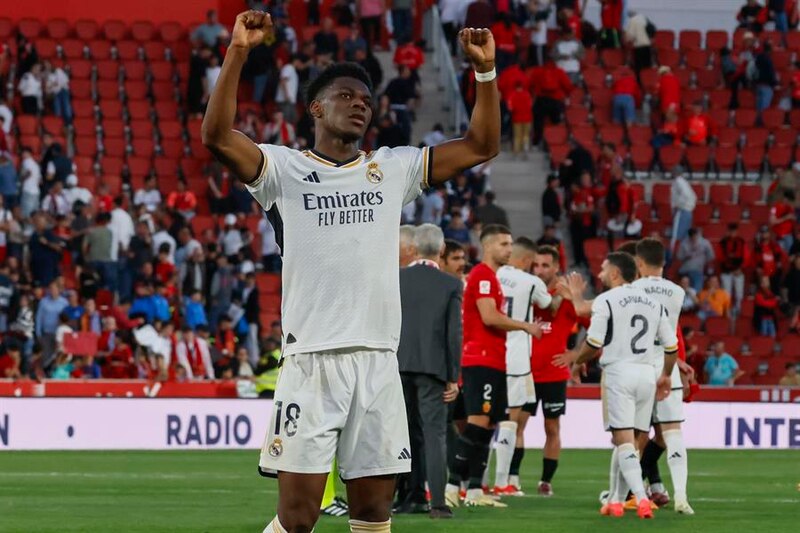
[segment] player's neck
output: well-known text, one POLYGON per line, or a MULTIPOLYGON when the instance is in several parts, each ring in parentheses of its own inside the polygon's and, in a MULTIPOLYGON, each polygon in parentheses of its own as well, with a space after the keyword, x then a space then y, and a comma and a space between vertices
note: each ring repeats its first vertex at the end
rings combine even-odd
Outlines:
POLYGON ((489 258, 484 258, 483 262, 491 269, 495 272, 499 269, 502 265, 494 261, 489 258))
POLYGON ((644 267, 646 268, 640 269, 640 273, 641 277, 663 277, 663 268, 658 268, 644 267))
POLYGON ((341 162, 352 158, 356 156, 359 150, 358 145, 358 141, 347 142, 339 138, 334 137, 322 130, 317 136, 313 150, 319 154, 324 156, 328 159, 341 162))

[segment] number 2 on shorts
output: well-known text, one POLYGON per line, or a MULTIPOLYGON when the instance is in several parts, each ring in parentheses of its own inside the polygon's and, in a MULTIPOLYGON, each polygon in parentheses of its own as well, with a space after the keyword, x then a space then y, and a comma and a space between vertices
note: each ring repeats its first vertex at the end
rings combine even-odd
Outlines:
MULTIPOLYGON (((297 432, 301 410, 298 404, 294 403, 291 403, 286 406, 286 420, 283 425, 283 429, 286 437, 293 437, 297 432)), ((280 435, 283 410, 283 402, 278 400, 275 404, 276 412, 274 434, 276 437, 280 435)))
POLYGON ((491 384, 487 383, 484 386, 483 399, 486 401, 490 402, 492 398, 492 391, 493 389, 491 384))

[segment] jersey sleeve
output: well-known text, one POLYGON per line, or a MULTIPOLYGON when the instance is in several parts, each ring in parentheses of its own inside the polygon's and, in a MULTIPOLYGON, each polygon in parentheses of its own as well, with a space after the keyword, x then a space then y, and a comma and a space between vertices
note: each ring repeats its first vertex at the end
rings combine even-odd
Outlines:
POLYGON ((660 310, 660 314, 657 333, 657 339, 664 348, 665 354, 675 354, 678 350, 678 341, 676 331, 671 325, 667 315, 662 307, 660 310))
POLYGON ((432 169, 433 155, 433 147, 427 147, 419 148, 407 146, 392 149, 395 155, 401 159, 405 172, 404 176, 405 180, 404 195, 403 203, 404 205, 416 199, 421 193, 421 192, 429 187, 429 177, 432 169))
POLYGON ((552 304, 552 297, 543 281, 539 277, 534 277, 533 289, 530 302, 541 309, 546 309, 552 304))
POLYGON ((246 185, 247 189, 264 210, 269 210, 278 198, 280 193, 280 187, 278 177, 285 167, 285 163, 287 156, 287 148, 278 146, 265 144, 259 144, 258 147, 261 152, 263 157, 258 176, 252 183, 246 185))
POLYGON ((602 296, 595 299, 592 305, 592 310, 591 320, 586 339, 587 344, 596 349, 602 348, 605 344, 605 340, 609 332, 608 330, 611 319, 611 310, 608 300, 602 296))

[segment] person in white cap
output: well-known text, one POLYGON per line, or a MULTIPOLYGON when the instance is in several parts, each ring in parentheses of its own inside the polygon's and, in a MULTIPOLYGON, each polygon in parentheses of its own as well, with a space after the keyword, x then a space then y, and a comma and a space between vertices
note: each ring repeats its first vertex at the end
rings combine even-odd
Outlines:
POLYGON ((66 187, 64 191, 64 195, 67 200, 70 211, 76 202, 80 201, 88 206, 92 202, 93 196, 91 192, 87 189, 79 186, 78 177, 74 174, 70 174, 66 180, 66 187))
POLYGON ((236 261, 236 257, 243 245, 243 241, 239 230, 237 227, 237 217, 233 214, 226 214, 224 221, 224 228, 223 233, 220 238, 220 244, 222 248, 223 254, 231 260, 236 261))

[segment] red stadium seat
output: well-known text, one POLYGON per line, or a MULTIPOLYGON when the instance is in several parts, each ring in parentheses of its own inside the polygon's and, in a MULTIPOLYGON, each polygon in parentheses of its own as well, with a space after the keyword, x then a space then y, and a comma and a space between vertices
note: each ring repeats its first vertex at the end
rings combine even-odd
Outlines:
POLYGON ((572 129, 571 133, 573 138, 587 149, 593 144, 596 136, 596 129, 592 126, 589 125, 585 126, 579 126, 572 129))
POLYGON ((171 176, 175 176, 178 172, 178 168, 179 166, 175 160, 171 158, 165 157, 161 157, 154 160, 154 168, 156 175, 160 177, 171 176))
MULTIPOLYGON (((721 78, 719 70, 715 69, 703 69, 695 71, 697 86, 702 89, 709 90, 717 89, 721 83, 721 78)), ((729 101, 729 97, 725 102, 727 103, 729 101)), ((717 107, 722 107, 721 105, 717 105, 717 107)))
POLYGON ((103 174, 120 176, 122 172, 124 165, 124 160, 120 158, 103 157, 101 163, 102 172, 103 174))
POLYGON ((73 115, 77 118, 90 118, 94 116, 94 106, 91 102, 84 99, 75 99, 72 103, 73 115))
POLYGON ((675 44, 675 33, 670 30, 657 30, 657 31, 653 39, 653 44, 658 50, 665 49, 673 49, 675 44))
POLYGON ((735 147, 720 146, 715 150, 714 159, 719 170, 726 173, 732 173, 735 169, 736 164, 738 157, 737 151, 735 147))
POLYGON ((749 218, 754 224, 761 225, 769 223, 770 213, 771 207, 766 205, 753 205, 749 207, 749 218))
POLYGON ((149 65, 149 70, 153 79, 159 81, 171 81, 174 75, 174 69, 172 63, 165 61, 151 61, 149 65))
POLYGON ((764 161, 765 151, 763 147, 746 147, 742 149, 742 161, 745 171, 749 173, 760 173, 764 161))
POLYGON ((702 230, 703 236, 713 243, 716 243, 723 238, 726 234, 727 228, 724 224, 720 223, 709 223, 702 226, 702 230))
POLYGON ((780 72, 785 71, 791 67, 792 52, 788 50, 781 50, 773 49, 771 55, 773 62, 774 68, 780 72))
POLYGON ((124 95, 129 101, 144 100, 147 96, 148 91, 146 83, 142 81, 129 80, 125 82, 124 89, 124 95))
POLYGON ((87 43, 90 55, 94 60, 109 59, 112 57, 112 46, 110 42, 100 39, 96 39, 87 43))
POLYGON ((711 221, 714 210, 714 207, 709 204, 700 202, 696 204, 695 209, 693 213, 693 219, 700 223, 704 221, 711 221))
POLYGON ((686 157, 689 168, 693 172, 704 172, 709 168, 710 154, 710 148, 707 146, 689 146, 686 151, 686 157))
POLYGON ((660 66, 667 66, 674 70, 677 69, 680 63, 680 54, 677 50, 671 49, 659 49, 657 52, 657 61, 660 66))
POLYGON ((598 63, 598 52, 596 48, 586 48, 584 56, 581 60, 582 66, 595 65, 598 63))
POLYGON ((624 59, 623 49, 603 49, 600 53, 600 60, 606 69, 614 69, 623 65, 625 57, 624 59))
POLYGON ((64 125, 63 119, 58 116, 44 116, 42 119, 42 126, 43 130, 54 134, 61 135, 63 131, 64 125))
POLYGON ((652 138, 652 130, 650 126, 633 124, 628 127, 628 138, 632 146, 650 145, 652 138))
POLYGON ((55 41, 47 38, 43 39, 41 38, 36 40, 36 47, 38 54, 40 58, 45 59, 51 60, 55 58, 57 54, 57 46, 55 41))
POLYGON ((781 354, 784 356, 795 358, 795 360, 800 360, 800 335, 792 334, 781 338, 781 354))
POLYGON ((46 23, 47 33, 52 39, 59 40, 63 39, 69 36, 71 29, 70 24, 64 19, 59 18, 57 19, 51 19, 46 23))
POLYGON ((750 146, 765 147, 770 135, 769 131, 765 128, 752 128, 745 131, 745 139, 744 146, 750 146))
POLYGON ((11 19, 4 17, 0 17, 0 39, 10 39, 15 29, 14 23, 11 19))
POLYGON ((738 96, 739 104, 740 108, 751 110, 755 110, 755 94, 750 91, 739 91, 738 96))
POLYGON ((684 155, 682 147, 671 145, 660 147, 659 152, 659 159, 663 170, 667 172, 671 172, 672 168, 681 163, 684 155))
MULTIPOLYGON (((722 317, 709 317, 705 323, 705 330, 707 335, 711 337, 727 337, 730 333, 730 322, 728 318, 722 317)), ((726 341, 726 348, 728 343, 726 341)))
POLYGON ((772 146, 769 150, 767 157, 770 168, 774 170, 787 168, 791 164, 793 152, 792 148, 787 146, 772 146))
POLYGON ((785 111, 778 108, 769 108, 762 111, 762 122, 764 127, 772 130, 783 127, 785 123, 785 111))
POLYGON ((125 134, 125 127, 123 121, 119 119, 114 119, 104 118, 101 130, 104 137, 107 138, 111 137, 116 138, 124 138, 125 134))
POLYGON ((565 110, 565 119, 568 124, 572 126, 575 125, 586 125, 589 121, 589 111, 585 107, 581 106, 579 107, 570 107, 565 110))
POLYGON ((755 126, 757 115, 756 111, 753 109, 737 109, 735 112, 734 123, 737 128, 751 128, 755 126))
POLYGON ((727 31, 721 30, 708 30, 706 33, 706 37, 705 48, 712 51, 717 51, 724 47, 728 46, 729 35, 727 31))
POLYGON ((96 64, 96 68, 98 79, 107 80, 114 80, 118 79, 119 75, 119 65, 116 61, 110 60, 106 60, 102 61, 98 61, 96 64))
POLYGON ((603 68, 595 66, 589 66, 582 71, 582 75, 584 83, 591 93, 593 89, 600 89, 606 87, 606 72, 603 68))
POLYGON ((204 164, 200 161, 196 159, 190 158, 185 158, 180 160, 180 171, 187 179, 191 177, 199 177, 203 176, 204 164))
POLYGON ((790 32, 786 34, 787 42, 787 47, 789 50, 796 51, 800 50, 800 34, 794 32, 790 32))
POLYGON ((120 94, 120 87, 118 81, 113 81, 104 80, 96 82, 96 88, 98 96, 101 100, 104 99, 118 99, 120 94))
POLYGON ((143 48, 145 57, 151 61, 156 60, 162 60, 166 59, 166 53, 167 49, 165 45, 161 42, 155 41, 150 41, 143 44, 143 48))
POLYGON ((702 35, 701 32, 694 30, 682 30, 679 34, 679 49, 683 51, 695 50, 701 48, 702 35))
POLYGON ((152 83, 151 87, 153 98, 157 101, 174 101, 176 96, 175 91, 175 87, 172 81, 156 81, 152 83))
POLYGON ((693 49, 686 52, 685 58, 687 67, 699 71, 705 70, 707 68, 709 61, 709 54, 706 50, 698 49, 693 49))
POLYGON ((549 124, 545 127, 543 136, 545 144, 548 146, 555 145, 562 145, 567 142, 569 133, 566 127, 562 124, 555 125, 549 124))
POLYGON ((756 184, 741 184, 738 189, 738 204, 745 206, 751 206, 761 202, 763 199, 763 186, 756 184))
POLYGON ((706 190, 704 184, 699 182, 691 182, 691 186, 696 195, 698 202, 706 202, 706 190))
POLYGON ((159 121, 159 125, 158 127, 161 138, 170 139, 177 139, 181 137, 183 129, 181 125, 178 121, 174 120, 163 120, 163 119, 159 121))
POLYGON ((185 148, 183 141, 180 139, 162 139, 159 145, 162 155, 169 158, 175 158, 175 159, 183 157, 185 154, 184 148, 185 148))
POLYGON ((123 40, 116 43, 117 57, 121 60, 133 60, 139 58, 139 50, 140 48, 139 43, 131 40, 123 40))
POLYGON ((94 174, 94 161, 92 157, 82 156, 77 156, 72 159, 76 167, 77 172, 78 176, 94 174))
POLYGON ((667 183, 654 183, 652 189, 651 194, 653 206, 665 205, 670 205, 671 184, 667 183))
POLYGON ((748 339, 748 343, 751 355, 755 357, 763 358, 772 356, 774 351, 775 341, 771 337, 755 336, 748 339))
POLYGON ((797 142, 797 131, 790 127, 784 127, 772 130, 773 138, 773 144, 779 146, 794 147, 797 142))
POLYGON ((124 61, 122 67, 124 74, 125 80, 144 80, 146 72, 146 65, 144 62, 136 60, 124 61))
POLYGON ((78 38, 86 41, 95 39, 97 36, 99 31, 99 27, 97 22, 93 20, 78 20, 75 24, 75 33, 78 38))
POLYGON ((143 177, 149 174, 152 166, 149 158, 136 156, 132 156, 128 158, 127 163, 128 170, 132 176, 139 177, 143 177))
MULTIPOLYGON (((709 104, 710 110, 724 110, 726 113, 726 118, 730 113, 728 108, 731 97, 731 91, 728 89, 722 88, 720 89, 716 89, 709 92, 709 104)), ((725 118, 724 120, 718 123, 721 125, 727 125, 729 119, 725 118)))
POLYGON ((127 25, 123 21, 117 20, 108 20, 103 25, 103 33, 106 39, 113 42, 118 41, 125 38, 127 33, 127 25))
POLYGON ((102 143, 104 157, 114 157, 121 158, 126 156, 126 143, 124 139, 115 137, 105 137, 102 143))
POLYGON ((565 144, 566 145, 558 145, 549 147, 550 164, 552 169, 557 169, 566 158, 571 149, 570 146, 565 144))
POLYGON ((69 67, 71 82, 74 79, 88 79, 91 77, 92 69, 91 61, 79 59, 69 61, 69 67))
POLYGON ((132 137, 137 138, 146 138, 151 139, 153 136, 153 127, 152 123, 148 120, 132 120, 130 123, 130 129, 132 137))
POLYGON ((127 103, 127 111, 128 115, 131 120, 150 120, 151 106, 146 100, 132 100, 127 103))
POLYGON ((72 79, 70 82, 70 90, 73 101, 78 100, 89 100, 92 96, 91 82, 87 79, 86 80, 72 79))
POLYGON ((131 143, 132 144, 133 152, 136 156, 144 157, 147 158, 152 157, 155 151, 154 146, 154 142, 150 139, 141 139, 134 138, 131 143))
POLYGON ((755 237, 759 229, 757 225, 751 221, 746 222, 744 221, 739 223, 739 233, 742 238, 749 244, 751 244, 755 241, 755 237))
POLYGON ((753 329, 752 320, 750 319, 740 317, 736 319, 734 327, 734 331, 737 336, 744 339, 754 336, 753 329))
POLYGON ((83 58, 85 55, 85 44, 83 41, 75 39, 66 39, 61 41, 60 45, 62 51, 63 57, 70 61, 83 58))
POLYGON ((34 116, 30 115, 21 115, 17 117, 15 121, 21 135, 34 135, 38 134, 39 130, 39 123, 38 119, 34 116))
POLYGON ((117 100, 104 100, 99 103, 99 109, 101 116, 105 119, 118 119, 122 117, 122 107, 121 103, 117 100))
MULTIPOLYGON (((217 221, 215 217, 211 216, 198 215, 191 219, 191 224, 194 235, 198 236, 202 235, 205 231, 210 230, 217 231, 217 221)), ((266 289, 259 282, 259 288, 266 292, 266 289)))
POLYGON ((186 123, 187 131, 190 139, 194 140, 201 138, 202 119, 189 119, 186 123))
POLYGON ((81 155, 88 156, 94 156, 97 152, 97 143, 96 138, 93 134, 92 136, 84 136, 86 137, 77 136, 74 141, 76 152, 81 155))
POLYGON ((162 40, 166 43, 173 43, 182 39, 184 35, 184 29, 178 22, 167 22, 160 25, 158 30, 162 40))
POLYGON ((615 124, 609 124, 599 128, 599 137, 601 142, 609 142, 615 144, 619 149, 624 141, 625 131, 621 125, 615 124))
POLYGON ((156 28, 150 21, 134 21, 130 28, 133 39, 142 43, 150 41, 156 38, 156 28))
POLYGON ((43 26, 40 20, 32 18, 23 18, 17 22, 17 31, 30 40, 35 40, 42 33, 43 26))
POLYGON ((718 207, 719 219, 720 223, 726 225, 730 223, 737 222, 741 221, 742 212, 741 207, 737 205, 731 204, 723 204, 718 207))
POLYGON ((741 131, 735 128, 723 127, 717 131, 717 145, 721 147, 738 147, 741 142, 741 131))
POLYGON ((155 113, 159 120, 174 120, 178 118, 178 106, 176 102, 172 101, 161 101, 154 104, 155 113))
POLYGON ((75 118, 73 122, 73 127, 76 135, 81 136, 92 136, 96 135, 97 126, 95 120, 92 118, 75 118))

